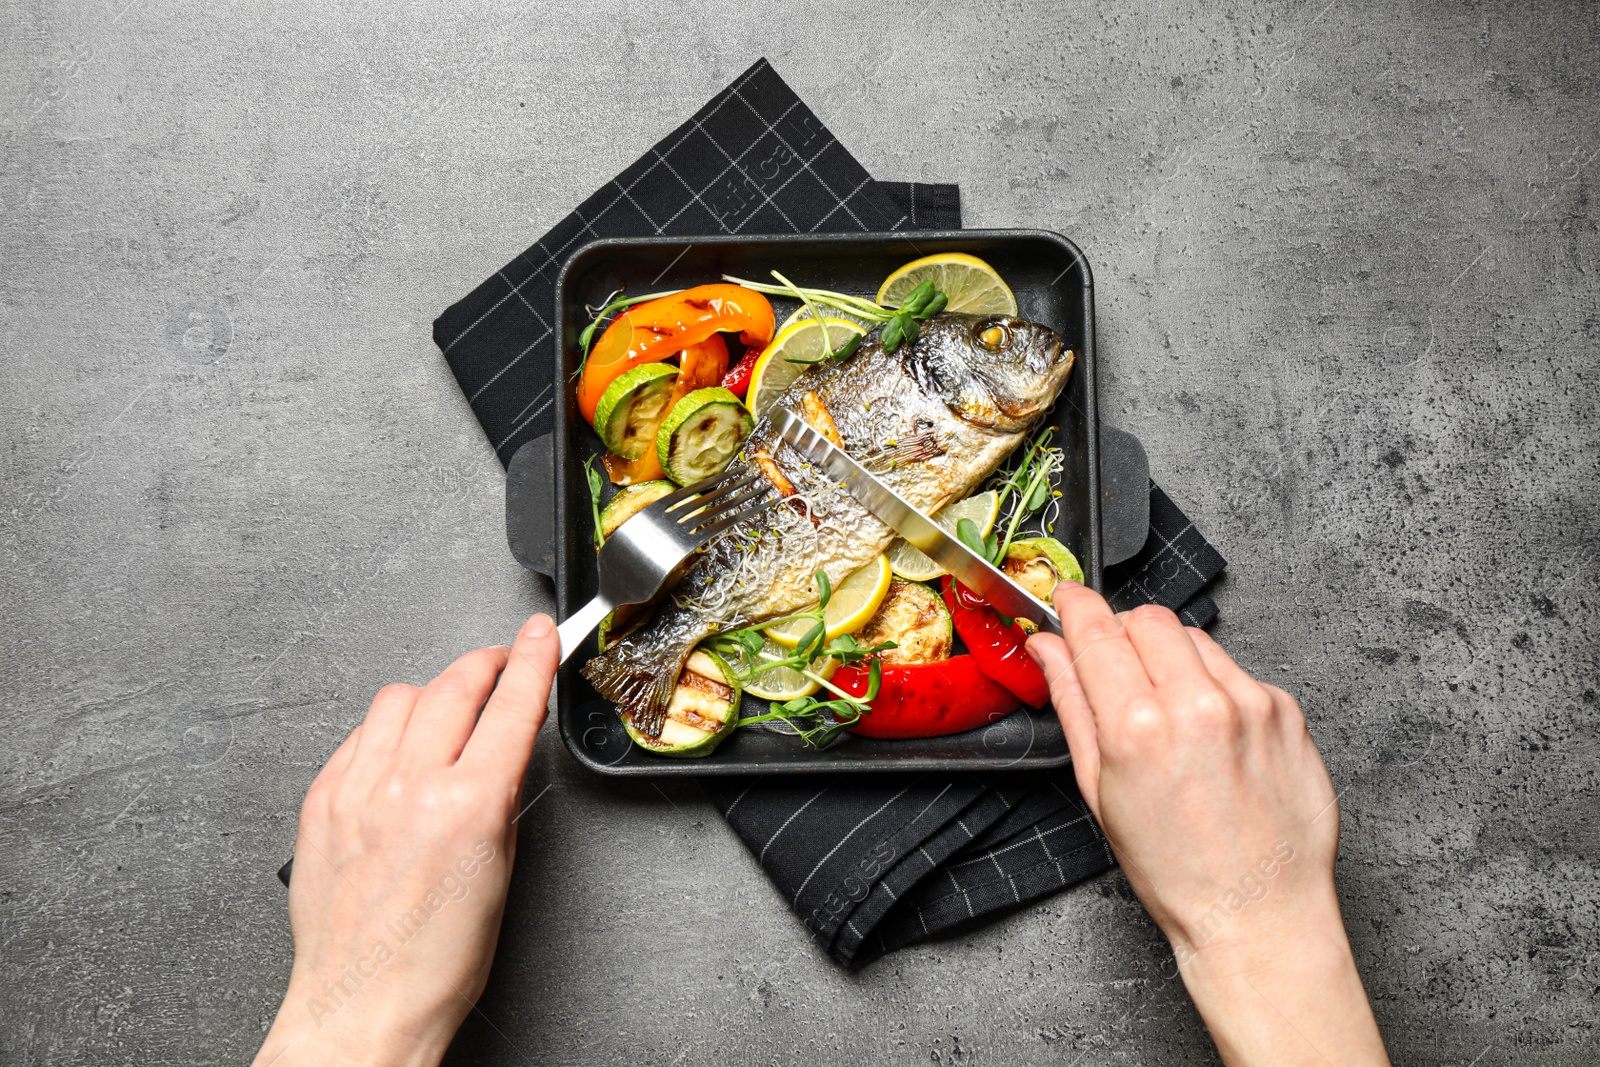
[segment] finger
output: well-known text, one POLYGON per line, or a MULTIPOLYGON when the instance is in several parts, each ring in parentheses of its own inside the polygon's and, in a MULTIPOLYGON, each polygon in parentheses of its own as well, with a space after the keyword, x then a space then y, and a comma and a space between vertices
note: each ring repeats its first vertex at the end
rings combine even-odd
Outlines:
POLYGON ((354 758, 363 765, 380 766, 390 762, 421 694, 421 688, 408 684, 396 683, 383 687, 375 696, 361 729, 362 739, 354 758))
POLYGON ((324 764, 309 786, 301 808, 298 823, 297 835, 304 835, 309 827, 321 822, 327 814, 329 798, 337 791, 359 745, 363 726, 358 724, 347 736, 324 764))
POLYGON ((1084 799, 1098 819, 1099 750, 1093 714, 1084 696, 1064 640, 1053 635, 1040 633, 1029 638, 1026 647, 1049 681, 1052 704, 1056 710, 1071 752, 1075 776, 1084 799))
POLYGON ((1258 683, 1271 698, 1278 715, 1283 718, 1298 732, 1307 731, 1304 713, 1296 698, 1287 691, 1268 683, 1258 683))
POLYGON ((1117 716, 1136 701, 1146 701, 1153 696, 1154 687, 1121 622, 1099 594, 1076 582, 1064 581, 1056 586, 1053 597, 1062 625, 1064 638, 1081 690, 1101 729, 1106 726, 1107 716, 1117 716))
POLYGON ((1147 674, 1156 687, 1184 691, 1211 680, 1193 641, 1174 612, 1158 605, 1150 604, 1137 607, 1121 616, 1123 627, 1147 674))
POLYGON ((1290 744, 1310 744, 1315 748, 1303 710, 1294 696, 1279 687, 1266 683, 1260 683, 1272 701, 1273 717, 1278 724, 1284 740, 1290 744))
POLYGON ((548 699, 559 661, 559 643, 553 622, 547 615, 539 614, 528 620, 514 640, 509 661, 462 756, 462 763, 469 763, 508 782, 520 782, 530 758, 537 733, 546 718, 548 699))
POLYGON ((397 751, 401 760, 412 764, 438 766, 454 764, 471 734, 478 715, 506 664, 509 650, 501 645, 466 653, 422 689, 397 751))
POLYGON ((1206 632, 1197 628, 1188 628, 1189 635, 1207 671, 1221 685, 1241 710, 1263 712, 1272 710, 1276 702, 1270 688, 1259 682, 1240 667, 1222 647, 1206 632))
POLYGON ((360 724, 352 730, 331 755, 314 779, 310 789, 315 790, 320 787, 324 788, 348 769, 361 742, 364 724, 360 724))

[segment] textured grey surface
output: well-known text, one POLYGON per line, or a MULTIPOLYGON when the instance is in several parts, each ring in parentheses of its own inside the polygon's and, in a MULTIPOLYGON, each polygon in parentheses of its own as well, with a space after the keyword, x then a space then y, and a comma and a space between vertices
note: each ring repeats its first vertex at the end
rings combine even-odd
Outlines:
MULTIPOLYGON (((7 1063, 238 1063, 258 1044, 289 972, 285 895, 271 874, 290 848, 301 793, 382 682, 426 678, 463 649, 504 639, 548 597, 506 554, 498 466, 429 338, 429 320, 763 53, 878 177, 960 181, 969 225, 1051 227, 1074 237, 1096 265, 1105 417, 1142 435, 1158 479, 1233 561, 1217 634, 1246 665, 1300 693, 1344 799, 1341 888, 1357 953, 1397 1060, 1421 1065, 1594 1063, 1600 832, 1596 731, 1597 421, 1596 169, 1600 166, 1600 11, 1591 3, 1380 3, 1149 6, 896 3, 872 16, 849 4, 758 5, 754 19, 696 4, 348 5, 7 2, 0 35, 0 288, 3 297, 0 846, 0 1059, 7 1063)), ((539 745, 513 903, 492 987, 456 1052, 484 1063, 1181 1063, 1212 1056, 1152 926, 1114 874, 957 941, 901 953, 851 976, 817 956, 758 869, 692 787, 601 784, 578 771, 552 732, 539 745)))

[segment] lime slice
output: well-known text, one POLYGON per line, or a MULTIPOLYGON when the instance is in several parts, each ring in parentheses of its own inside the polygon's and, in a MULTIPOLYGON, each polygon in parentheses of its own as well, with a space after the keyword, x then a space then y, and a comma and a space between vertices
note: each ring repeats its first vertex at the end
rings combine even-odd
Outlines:
MULTIPOLYGON (((793 382, 813 364, 793 360, 814 361, 823 358, 822 331, 814 318, 804 318, 780 331, 759 357, 753 370, 745 402, 752 414, 759 419, 793 382)), ((846 319, 824 318, 831 348, 836 351, 852 338, 865 332, 859 325, 846 319)))
MULTIPOLYGON (((964 518, 972 519, 981 534, 986 535, 992 531, 999 515, 999 496, 996 491, 990 490, 951 504, 930 516, 934 521, 952 535, 956 535, 959 521, 964 518)), ((902 539, 897 539, 887 548, 886 555, 896 576, 913 581, 927 581, 945 574, 946 570, 921 551, 902 539)))
MULTIPOLYGON (((759 671, 752 675, 744 687, 744 691, 757 698, 781 702, 815 693, 821 688, 820 684, 796 670, 786 667, 774 667, 764 671, 759 671)), ((832 658, 813 663, 810 672, 826 680, 830 679, 839 666, 838 661, 832 658)), ((782 656, 787 649, 775 643, 769 635, 763 651, 769 655, 782 656)))
POLYGON ((996 271, 981 259, 964 253, 940 253, 913 261, 895 271, 883 284, 876 297, 876 304, 896 309, 904 297, 923 282, 929 280, 949 297, 946 311, 973 314, 1016 314, 1018 310, 1015 296, 996 271))
MULTIPOLYGON (((889 560, 880 554, 875 560, 849 575, 834 588, 824 615, 826 640, 860 630, 876 613, 888 591, 893 576, 889 560)), ((790 620, 765 628, 766 635, 785 648, 794 648, 815 623, 810 617, 790 620)))

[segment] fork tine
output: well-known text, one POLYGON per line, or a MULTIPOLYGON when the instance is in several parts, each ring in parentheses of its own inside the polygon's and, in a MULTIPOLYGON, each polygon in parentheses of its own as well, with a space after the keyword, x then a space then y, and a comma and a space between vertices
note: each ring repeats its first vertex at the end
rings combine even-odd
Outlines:
POLYGON ((701 544, 739 523, 755 516, 779 502, 780 497, 771 497, 736 514, 731 515, 717 522, 693 530, 691 535, 697 543, 701 544))
POLYGON ((682 521, 681 525, 686 528, 695 529, 720 520, 725 517, 738 511, 746 505, 761 498, 769 491, 769 487, 763 485, 753 487, 735 496, 724 498, 712 507, 697 511, 682 521))
POLYGON ((660 508, 664 510, 669 509, 701 492, 710 485, 714 485, 718 475, 687 486, 678 488, 668 494, 651 506, 660 508))
MULTIPOLYGON (((732 477, 723 474, 703 480, 663 498, 664 512, 678 511, 691 504, 698 510, 731 492, 738 491, 758 476, 753 472, 742 476, 732 477)), ((682 521, 683 515, 675 515, 676 521, 682 521)))
MULTIPOLYGON (((757 481, 761 477, 755 471, 739 477, 726 479, 703 492, 693 500, 697 510, 717 507, 729 497, 745 489, 757 481)), ((678 520, 682 521, 681 515, 678 520)))
POLYGON ((737 493, 731 494, 717 501, 707 510, 712 515, 724 514, 742 507, 749 502, 757 500, 769 494, 776 495, 776 489, 762 477, 746 486, 742 486, 737 493))
POLYGON ((743 475, 736 475, 726 469, 699 481, 689 488, 701 496, 707 495, 736 480, 745 480, 755 476, 755 471, 748 471, 743 475))
MULTIPOLYGON (((678 488, 642 509, 640 513, 647 513, 660 517, 666 517, 686 504, 698 503, 700 494, 705 493, 708 488, 713 490, 733 481, 723 472, 687 486, 678 488)), ((683 515, 674 514, 670 516, 673 521, 682 521, 683 515)), ((738 480, 748 483, 755 475, 748 475, 738 480)), ((696 506, 695 511, 701 510, 696 506)))

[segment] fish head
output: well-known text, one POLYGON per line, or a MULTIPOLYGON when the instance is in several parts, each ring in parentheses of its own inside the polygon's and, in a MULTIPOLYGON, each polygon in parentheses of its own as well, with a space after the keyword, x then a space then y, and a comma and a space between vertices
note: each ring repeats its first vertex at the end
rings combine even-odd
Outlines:
POLYGON ((1052 407, 1072 367, 1073 353, 1065 349, 1061 336, 1047 326, 1014 316, 946 313, 922 323, 917 341, 904 357, 911 372, 926 391, 941 398, 962 420, 1002 432, 1019 432, 1033 424, 1042 413, 1052 407))

